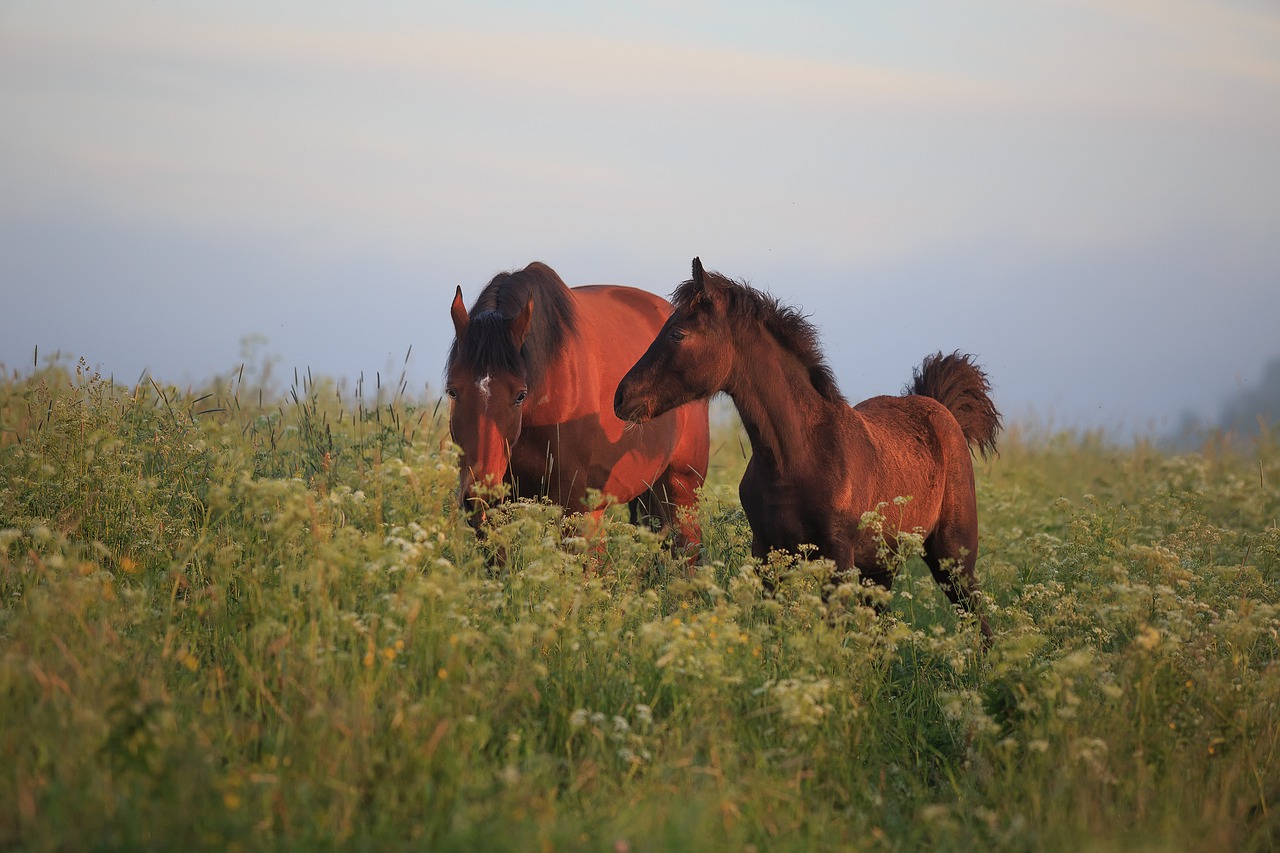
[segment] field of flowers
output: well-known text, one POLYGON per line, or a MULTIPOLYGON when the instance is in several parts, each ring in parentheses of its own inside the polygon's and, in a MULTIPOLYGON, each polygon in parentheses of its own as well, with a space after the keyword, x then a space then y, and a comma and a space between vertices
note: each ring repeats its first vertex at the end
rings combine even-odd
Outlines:
POLYGON ((280 394, 263 370, 245 369, 187 390, 149 380, 124 388, 93 374, 81 363, 0 376, 0 845, 7 849, 380 849, 484 850, 1275 849, 1280 841, 1280 443, 1273 435, 1243 448, 1213 439, 1199 452, 1172 456, 1143 443, 1118 448, 1090 435, 1007 433, 1000 457, 978 464, 983 549, 977 564, 996 641, 983 655, 974 623, 950 610, 906 536, 890 614, 877 617, 844 585, 822 602, 832 567, 803 553, 754 564, 735 486, 745 461, 736 425, 718 426, 702 509, 705 559, 691 576, 665 553, 657 536, 610 517, 602 550, 590 547, 552 506, 524 504, 503 513, 483 543, 461 523, 454 505, 456 462, 439 403, 407 398, 402 386, 345 388, 303 375, 280 394), (778 576, 775 595, 764 596, 761 572, 778 576))

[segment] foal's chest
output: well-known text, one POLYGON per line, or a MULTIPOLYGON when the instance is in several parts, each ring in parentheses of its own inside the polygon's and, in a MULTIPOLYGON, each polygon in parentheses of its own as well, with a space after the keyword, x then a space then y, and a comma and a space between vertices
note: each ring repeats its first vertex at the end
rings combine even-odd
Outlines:
POLYGON ((830 527, 823 506, 828 504, 810 483, 801 483, 779 478, 765 477, 749 469, 740 484, 740 499, 754 536, 772 549, 785 549, 794 553, 800 544, 811 544, 824 549, 830 527))

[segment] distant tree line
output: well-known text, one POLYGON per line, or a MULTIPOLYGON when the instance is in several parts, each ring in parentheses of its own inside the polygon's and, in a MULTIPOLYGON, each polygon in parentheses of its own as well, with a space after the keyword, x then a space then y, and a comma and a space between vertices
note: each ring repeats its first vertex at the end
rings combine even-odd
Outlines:
POLYGON ((1195 441, 1209 431, 1218 431, 1243 438, 1256 435, 1263 430, 1271 430, 1280 420, 1280 357, 1275 357, 1266 365, 1261 381, 1252 387, 1237 389, 1222 405, 1216 422, 1209 421, 1192 412, 1183 412, 1174 443, 1186 443, 1195 441))
POLYGON ((1225 402, 1220 413, 1218 427, 1223 430, 1243 434, 1255 434, 1264 426, 1268 428, 1280 418, 1280 356, 1270 361, 1265 368, 1261 382, 1256 387, 1240 389, 1225 402))

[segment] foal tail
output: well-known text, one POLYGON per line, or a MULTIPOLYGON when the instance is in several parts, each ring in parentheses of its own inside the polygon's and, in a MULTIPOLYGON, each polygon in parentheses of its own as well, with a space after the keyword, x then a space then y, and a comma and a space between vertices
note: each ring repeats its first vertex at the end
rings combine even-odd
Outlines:
POLYGON ((905 393, 931 397, 944 405, 957 420, 967 441, 985 457, 996 451, 996 437, 1002 426, 1002 419, 989 395, 991 390, 985 371, 975 363, 972 356, 957 352, 947 356, 940 352, 926 357, 919 369, 913 372, 913 381, 905 388, 905 393))

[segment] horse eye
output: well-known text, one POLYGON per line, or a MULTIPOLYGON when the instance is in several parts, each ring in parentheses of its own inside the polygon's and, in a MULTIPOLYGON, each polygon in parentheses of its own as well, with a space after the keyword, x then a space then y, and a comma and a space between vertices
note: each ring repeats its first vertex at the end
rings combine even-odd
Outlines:
POLYGON ((521 405, 525 401, 527 394, 527 390, 522 390, 516 395, 515 402, 516 405, 521 405))
POLYGON ((450 387, 446 388, 446 396, 452 400, 457 400, 458 396, 458 392, 456 388, 450 387))
POLYGON ((685 339, 686 335, 685 330, 678 328, 673 328, 669 331, 668 336, 672 341, 679 342, 685 339))

